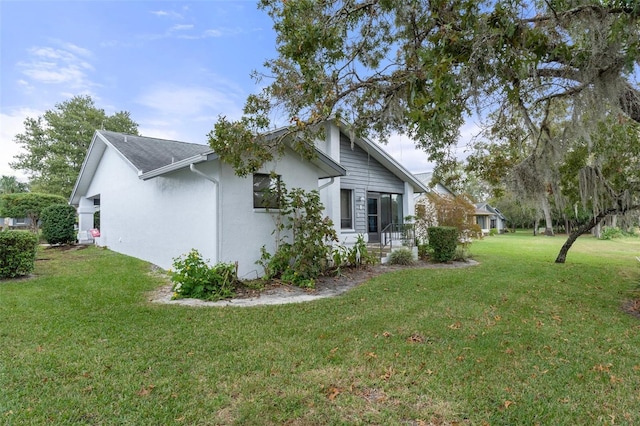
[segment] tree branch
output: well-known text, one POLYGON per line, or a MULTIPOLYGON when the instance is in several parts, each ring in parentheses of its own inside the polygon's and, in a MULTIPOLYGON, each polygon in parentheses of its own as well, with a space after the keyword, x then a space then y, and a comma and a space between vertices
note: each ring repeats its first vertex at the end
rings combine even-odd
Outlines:
POLYGON ((589 4, 585 5, 581 5, 558 14, 552 8, 553 15, 536 15, 535 17, 522 19, 519 22, 526 23, 533 23, 533 24, 546 22, 552 20, 569 19, 583 12, 593 12, 602 15, 613 15, 626 14, 632 17, 636 17, 640 16, 640 10, 635 10, 630 7, 623 7, 607 8, 594 4, 589 4))

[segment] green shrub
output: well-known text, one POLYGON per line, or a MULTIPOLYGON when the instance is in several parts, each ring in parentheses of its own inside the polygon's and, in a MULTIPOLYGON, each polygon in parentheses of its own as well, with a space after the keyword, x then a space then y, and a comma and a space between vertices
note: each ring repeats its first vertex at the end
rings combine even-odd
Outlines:
POLYGON ((220 263, 211 267, 203 260, 201 255, 196 249, 192 249, 189 253, 174 259, 173 266, 173 270, 170 269, 171 279, 174 283, 173 290, 174 294, 172 299, 189 298, 195 298, 213 301, 233 297, 235 285, 237 281, 236 272, 236 266, 233 264, 220 263))
POLYGON ((494 236, 499 234, 498 230, 496 229, 498 228, 491 228, 489 231, 489 236, 494 236))
POLYGON ((369 265, 377 263, 379 260, 374 254, 369 252, 364 237, 360 234, 358 234, 356 242, 353 246, 349 248, 347 256, 348 262, 350 266, 357 267, 363 265, 369 265))
POLYGON ((37 235, 29 231, 7 230, 0 232, 0 278, 11 278, 30 274, 35 269, 35 260, 38 241, 37 235))
POLYGON ((604 240, 608 240, 625 237, 633 237, 637 236, 633 229, 629 232, 623 230, 617 227, 606 227, 601 231, 600 239, 604 240))
POLYGON ((456 248, 453 259, 452 260, 465 262, 471 257, 467 246, 465 245, 458 245, 456 248))
POLYGON ((347 247, 341 244, 336 244, 332 247, 331 258, 333 262, 333 266, 339 275, 341 267, 358 267, 364 265, 374 264, 379 261, 376 256, 368 251, 367 245, 362 235, 360 233, 357 237, 356 243, 351 247, 347 247))
POLYGON ((431 247, 427 244, 418 244, 418 257, 423 260, 424 260, 430 257, 432 252, 431 247))
POLYGON ((433 251, 433 259, 438 262, 448 262, 454 259, 457 245, 458 235, 458 229, 454 227, 428 227, 429 244, 433 251))
POLYGON ((73 229, 76 221, 76 209, 72 206, 65 204, 57 204, 44 208, 41 214, 41 225, 42 235, 45 241, 50 244, 70 244, 75 242, 76 238, 76 231, 73 229))
POLYGON ((413 255, 412 251, 406 248, 401 248, 390 252, 389 259, 388 263, 394 265, 412 265, 414 262, 413 255))
POLYGON ((276 228, 273 233, 277 236, 277 250, 272 256, 263 246, 261 250, 261 257, 256 263, 264 267, 266 279, 279 278, 284 282, 298 286, 313 288, 315 284, 315 279, 327 271, 332 253, 331 243, 338 240, 331 219, 322 216, 324 208, 320 200, 319 192, 315 190, 307 192, 299 188, 294 188, 289 191, 282 182, 278 189, 279 210, 273 212, 276 223, 276 228))

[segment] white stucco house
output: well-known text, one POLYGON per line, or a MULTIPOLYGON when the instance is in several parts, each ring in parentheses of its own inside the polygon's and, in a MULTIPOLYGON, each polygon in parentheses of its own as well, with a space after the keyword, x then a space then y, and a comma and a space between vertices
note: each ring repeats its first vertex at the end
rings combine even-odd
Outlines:
POLYGON ((263 207, 263 189, 271 185, 274 173, 289 188, 318 189, 327 214, 332 220, 341 239, 348 244, 354 242, 358 234, 364 234, 369 241, 377 241, 385 225, 414 212, 414 193, 426 191, 426 187, 377 145, 365 139, 349 140, 344 124, 331 121, 326 123, 325 140, 317 141, 316 158, 309 162, 287 148, 285 155, 266 164, 254 176, 238 177, 230 166, 222 162, 209 146, 98 130, 93 138, 69 202, 79 210, 79 240, 91 240, 89 231, 94 228, 94 212, 100 211, 100 236, 94 238, 96 244, 112 250, 148 261, 166 269, 172 266, 173 259, 195 248, 213 264, 220 262, 238 262, 238 273, 241 278, 253 278, 264 273, 255 263, 259 258, 262 245, 272 252, 275 245, 273 214, 263 207))

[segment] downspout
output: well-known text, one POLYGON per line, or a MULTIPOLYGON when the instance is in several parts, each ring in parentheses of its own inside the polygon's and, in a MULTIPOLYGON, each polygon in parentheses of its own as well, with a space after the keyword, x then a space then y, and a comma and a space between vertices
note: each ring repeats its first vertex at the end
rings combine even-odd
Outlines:
POLYGON ((204 173, 196 168, 194 162, 189 165, 190 171, 210 181, 214 184, 215 188, 216 221, 216 257, 213 264, 219 263, 220 256, 221 252, 222 238, 222 233, 221 218, 222 214, 220 198, 219 181, 212 177, 204 173))
POLYGON ((334 183, 335 179, 334 177, 331 177, 329 182, 326 183, 318 187, 318 191, 323 189, 329 186, 334 183))

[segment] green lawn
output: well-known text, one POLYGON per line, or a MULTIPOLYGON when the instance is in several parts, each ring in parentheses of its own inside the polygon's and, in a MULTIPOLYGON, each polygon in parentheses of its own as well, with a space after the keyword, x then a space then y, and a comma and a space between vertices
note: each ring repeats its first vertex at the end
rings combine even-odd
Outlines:
POLYGON ((191 425, 423 424, 558 425, 640 424, 640 320, 621 311, 622 301, 640 297, 640 265, 634 258, 640 254, 640 239, 601 241, 586 237, 577 240, 564 266, 552 263, 564 239, 511 234, 485 238, 470 248, 479 266, 454 270, 405 270, 380 276, 341 296, 299 304, 245 308, 201 308, 149 304, 144 294, 160 285, 146 263, 97 248, 63 252, 41 250, 34 279, 0 283, 0 424, 191 425))

